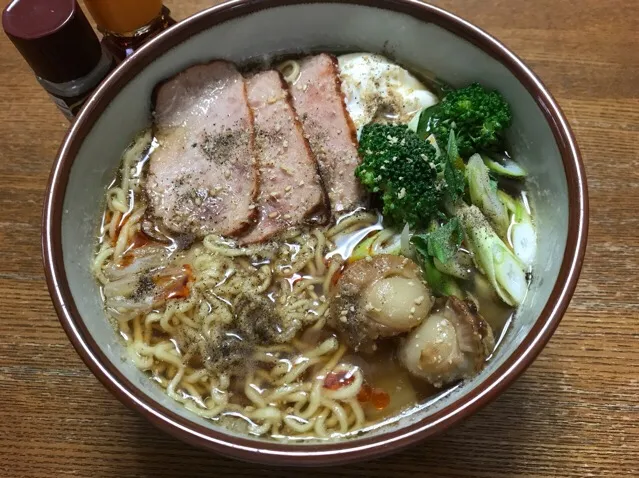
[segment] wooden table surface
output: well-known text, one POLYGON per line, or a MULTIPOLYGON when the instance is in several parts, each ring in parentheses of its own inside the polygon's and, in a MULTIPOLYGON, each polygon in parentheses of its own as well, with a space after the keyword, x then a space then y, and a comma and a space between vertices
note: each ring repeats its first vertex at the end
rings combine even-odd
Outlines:
MULTIPOLYGON (((536 476, 542 477, 639 476, 639 154, 639 0, 444 0, 435 2, 486 29, 507 44, 537 72, 557 98, 575 130, 584 157, 590 189, 591 220, 588 252, 580 283, 569 310, 547 348, 525 374, 495 402, 447 434, 373 463, 315 470, 279 470, 239 463, 194 449, 156 430, 106 391, 78 358, 57 320, 46 288, 40 256, 40 214, 49 171, 67 125, 4 35, 0 39, 0 311, 0 477, 194 477, 229 476, 293 477, 298 475, 332 477, 444 476, 485 477, 536 476)), ((175 0, 167 3, 179 19, 215 2, 203 0, 175 0)))

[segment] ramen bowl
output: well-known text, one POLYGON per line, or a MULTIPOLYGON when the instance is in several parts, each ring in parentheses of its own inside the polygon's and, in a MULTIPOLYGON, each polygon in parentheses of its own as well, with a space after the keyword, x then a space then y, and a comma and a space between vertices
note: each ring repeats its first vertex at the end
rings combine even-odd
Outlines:
POLYGON ((444 431, 495 399, 529 366, 549 340, 567 308, 578 279, 586 246, 588 210, 586 183, 579 151, 564 115, 540 80, 506 47, 475 26, 434 6, 411 0, 348 0, 339 2, 296 0, 250 0, 229 2, 194 15, 157 37, 119 66, 93 94, 63 141, 51 174, 43 216, 43 250, 48 286, 59 318, 74 347, 93 373, 116 397, 159 428, 190 444, 241 460, 282 465, 325 465, 363 460, 387 454, 444 431), (192 413, 173 400, 130 361, 123 360, 124 347, 106 317, 98 285, 90 271, 105 189, 114 176, 123 150, 140 130, 149 125, 152 91, 158 83, 193 64, 222 58, 241 63, 263 60, 278 55, 315 51, 364 51, 381 53, 421 74, 460 86, 476 81, 500 91, 511 104, 514 120, 508 138, 512 151, 530 175, 528 190, 535 209, 539 244, 530 291, 493 358, 479 375, 450 389, 434 400, 391 418, 381 426, 353 437, 303 442, 279 441, 237 433, 192 413))

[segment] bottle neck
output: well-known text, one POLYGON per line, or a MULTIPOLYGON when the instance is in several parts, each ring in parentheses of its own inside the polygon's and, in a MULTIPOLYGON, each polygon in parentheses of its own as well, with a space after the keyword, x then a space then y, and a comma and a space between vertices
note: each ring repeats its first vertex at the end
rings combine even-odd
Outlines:
POLYGON ((107 35, 119 39, 132 41, 131 40, 140 37, 147 37, 150 33, 160 31, 175 23, 170 16, 170 11, 167 7, 163 6, 159 14, 148 23, 130 32, 124 33, 119 33, 103 29, 99 25, 97 30, 105 36, 107 35))
POLYGON ((132 32, 123 34, 112 32, 98 28, 103 35, 103 43, 105 47, 111 51, 118 60, 122 61, 149 40, 177 22, 170 16, 170 10, 164 6, 161 11, 160 15, 147 24, 132 32))

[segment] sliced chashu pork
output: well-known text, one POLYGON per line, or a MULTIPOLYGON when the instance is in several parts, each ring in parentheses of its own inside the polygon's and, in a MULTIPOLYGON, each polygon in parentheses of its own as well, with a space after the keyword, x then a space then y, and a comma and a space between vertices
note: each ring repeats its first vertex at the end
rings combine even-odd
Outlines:
POLYGON ((360 161, 357 149, 356 131, 345 106, 341 88, 338 67, 336 58, 327 54, 321 54, 303 59, 300 65, 301 69, 299 78, 291 88, 294 106, 319 165, 320 173, 329 198, 333 215, 338 215, 362 205, 364 193, 359 182, 353 173, 360 161))
POLYGON ((324 211, 324 193, 315 159, 304 136, 302 128, 289 101, 289 94, 285 84, 277 71, 272 70, 259 73, 247 80, 249 105, 253 113, 255 136, 255 149, 258 159, 260 175, 260 195, 258 201, 258 220, 256 226, 244 237, 239 240, 243 243, 251 243, 265 240, 288 228, 296 226, 311 218, 318 220, 324 211))
POLYGON ((258 172, 254 146, 254 135, 252 115, 248 105, 245 80, 232 63, 215 61, 208 64, 193 66, 162 84, 156 90, 154 128, 159 145, 151 156, 146 189, 152 214, 171 230, 180 233, 189 233, 201 237, 211 233, 235 237, 245 232, 254 222, 257 211, 254 203, 258 193, 258 172))

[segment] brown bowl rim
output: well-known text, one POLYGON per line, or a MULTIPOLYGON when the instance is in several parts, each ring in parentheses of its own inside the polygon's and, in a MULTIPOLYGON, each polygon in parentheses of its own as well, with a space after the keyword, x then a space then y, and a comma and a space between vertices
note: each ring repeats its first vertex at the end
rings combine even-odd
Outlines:
POLYGON ((77 352, 92 372, 121 402, 140 413, 157 427, 186 442, 230 457, 265 464, 313 466, 348 463, 385 455, 448 429, 492 401, 502 392, 529 366, 551 337, 567 308, 576 287, 585 254, 588 228, 588 196, 584 168, 575 138, 565 117, 552 96, 534 73, 512 52, 489 34, 460 18, 440 8, 414 0, 235 0, 203 11, 183 21, 152 40, 115 70, 93 94, 63 141, 52 169, 46 193, 42 222, 42 247, 47 285, 60 322, 77 352), (180 416, 141 393, 107 358, 89 333, 73 301, 64 268, 61 238, 61 220, 68 176, 76 154, 98 118, 123 86, 159 56, 191 36, 228 20, 273 7, 309 3, 344 3, 378 8, 407 14, 421 21, 434 23, 474 44, 506 66, 528 90, 545 116, 560 150, 568 183, 569 216, 567 245, 558 278, 547 303, 535 324, 511 356, 474 389, 442 410, 413 424, 374 436, 336 443, 308 445, 260 442, 209 429, 180 416))

